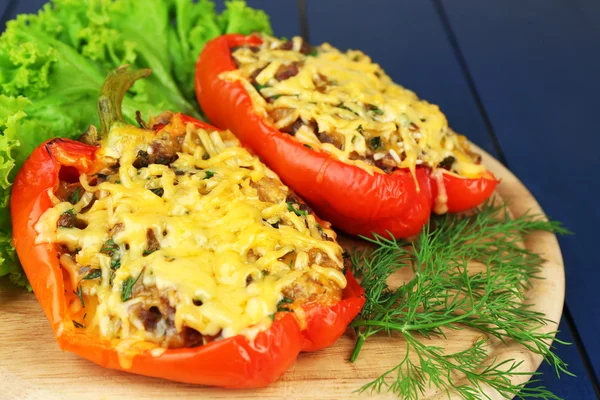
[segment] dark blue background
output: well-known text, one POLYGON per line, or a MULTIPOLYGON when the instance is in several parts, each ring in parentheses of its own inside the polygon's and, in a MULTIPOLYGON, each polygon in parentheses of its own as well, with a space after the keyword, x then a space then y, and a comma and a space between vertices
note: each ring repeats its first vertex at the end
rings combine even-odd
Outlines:
MULTIPOLYGON (((564 399, 599 399, 598 383, 600 368, 600 298, 599 294, 600 266, 594 247, 598 245, 600 221, 600 180, 597 173, 600 168, 600 9, 600 0, 386 0, 305 0, 249 0, 250 5, 265 9, 271 16, 276 35, 290 37, 303 32, 314 44, 326 41, 342 48, 361 48, 382 66, 395 81, 415 91, 422 97, 441 106, 454 129, 466 135, 509 167, 533 193, 548 215, 565 223, 576 235, 559 238, 564 257, 567 280, 566 306, 558 337, 575 344, 556 349, 577 377, 557 377, 548 365, 541 365, 542 383, 564 399)), ((0 0, 0 31, 4 29, 5 21, 20 13, 37 11, 45 1, 0 0)))

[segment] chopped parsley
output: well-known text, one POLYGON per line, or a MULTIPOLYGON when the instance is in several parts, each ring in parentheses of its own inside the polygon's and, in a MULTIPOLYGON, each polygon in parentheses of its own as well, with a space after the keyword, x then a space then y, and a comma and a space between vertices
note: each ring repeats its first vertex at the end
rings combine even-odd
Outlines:
POLYGON ((122 297, 122 301, 125 302, 131 298, 131 294, 133 286, 136 284, 144 271, 143 269, 139 274, 135 279, 135 281, 131 276, 126 280, 123 282, 122 297))
POLYGON ((72 320, 73 323, 76 328, 85 328, 85 325, 82 324, 74 320, 72 320))
POLYGON ((304 145, 304 146, 310 149, 313 149, 311 145, 305 144, 304 145))
POLYGON ((206 175, 205 176, 203 179, 203 180, 212 178, 215 174, 215 172, 209 170, 205 170, 207 171, 204 171, 206 175))
POLYGON ((298 216, 304 216, 308 215, 308 212, 304 210, 298 209, 294 207, 294 203, 290 202, 287 202, 287 206, 288 210, 293 212, 298 216))
POLYGON ((292 311, 285 305, 293 303, 293 300, 286 297, 285 297, 278 303, 277 307, 277 311, 279 312, 288 311, 292 311))
POLYGON ((110 256, 114 256, 115 252, 119 250, 119 246, 114 242, 113 238, 109 238, 104 244, 100 252, 106 254, 110 256))
POLYGON ((342 104, 341 104, 337 106, 338 108, 349 111, 356 115, 358 115, 358 113, 357 113, 353 110, 346 106, 342 104))
POLYGON ((377 136, 379 137, 374 137, 369 140, 369 144, 371 148, 371 149, 376 150, 380 148, 381 146, 381 137, 377 136))
POLYGON ((364 132, 362 124, 358 126, 356 130, 362 135, 364 132))
POLYGON ((81 303, 83 309, 84 307, 85 309, 85 305, 83 297, 82 288, 80 284, 77 289, 77 291, 73 291, 73 292, 79 299, 81 303))
POLYGON ((162 188, 158 188, 154 189, 151 189, 152 192, 159 197, 162 197, 164 193, 164 189, 162 188))
POLYGON ((113 270, 118 270, 121 266, 121 262, 120 258, 115 258, 117 259, 112 259, 110 268, 113 270))
POLYGON ((263 89, 268 87, 268 85, 263 85, 256 83, 252 85, 254 86, 254 88, 258 91, 262 90, 263 89))
POLYGON ((378 115, 382 115, 384 114, 383 110, 380 109, 376 106, 369 104, 367 106, 368 110, 373 112, 374 114, 378 115))
POLYGON ((69 202, 72 204, 77 204, 80 200, 80 195, 81 197, 80 190, 82 188, 78 187, 71 193, 71 194, 69 197, 69 202))
POLYGON ((83 280, 93 280, 98 278, 102 276, 102 270, 100 269, 93 269, 88 272, 84 278, 83 276, 83 280))

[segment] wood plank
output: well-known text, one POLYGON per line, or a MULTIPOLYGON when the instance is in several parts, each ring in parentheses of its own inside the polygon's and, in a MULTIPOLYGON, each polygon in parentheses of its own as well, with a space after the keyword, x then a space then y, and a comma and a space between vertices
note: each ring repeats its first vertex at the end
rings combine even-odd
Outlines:
MULTIPOLYGON (((450 125, 493 154, 497 155, 490 135, 445 31, 432 2, 390 2, 376 1, 372 2, 341 0, 330 0, 326 2, 313 1, 308 1, 308 14, 311 41, 316 44, 325 41, 341 48, 358 48, 364 51, 380 64, 395 81, 415 91, 419 96, 439 105, 448 117, 450 125), (411 18, 401 18, 407 14, 411 18), (341 22, 332 25, 336 20, 341 22)), ((539 368, 543 372, 542 383, 563 398, 592 398, 594 392, 582 361, 575 346, 559 346, 557 350, 560 357, 564 358, 578 378, 563 377, 559 380, 546 363, 539 368)), ((567 324, 562 320, 558 337, 568 342, 574 342, 567 324)), ((490 46, 488 52, 494 51, 494 46, 490 46)), ((482 3, 479 8, 486 8, 482 3)), ((473 38, 478 37, 474 31, 473 38)))
POLYGON ((476 0, 453 2, 444 0, 443 4, 488 114, 511 168, 535 194, 548 214, 564 222, 576 235, 560 239, 567 267, 567 302, 597 376, 600 371, 600 320, 591 314, 600 308, 600 302, 595 284, 600 278, 597 259, 597 227, 600 222, 600 210, 596 205, 600 187, 596 172, 600 167, 600 158, 597 149, 600 144, 596 121, 600 105, 598 72, 600 68, 600 24, 600 2, 591 0, 563 1, 510 1, 482 3, 476 0))

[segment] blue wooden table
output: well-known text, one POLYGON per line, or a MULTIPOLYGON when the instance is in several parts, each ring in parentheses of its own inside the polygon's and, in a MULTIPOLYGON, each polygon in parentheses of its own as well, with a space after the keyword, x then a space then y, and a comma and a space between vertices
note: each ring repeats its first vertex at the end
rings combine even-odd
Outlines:
MULTIPOLYGON (((492 1, 470 0, 369 1, 359 0, 249 0, 250 5, 265 9, 271 16, 276 35, 290 37, 301 33, 315 43, 327 41, 340 48, 358 48, 366 52, 388 72, 395 81, 415 91, 422 97, 441 106, 454 129, 464 134, 508 166, 534 194, 548 215, 565 223, 576 235, 559 238, 565 261, 567 282, 566 303, 558 337, 574 345, 558 347, 557 351, 577 377, 562 376, 559 380, 548 365, 541 365, 542 383, 564 399, 600 399, 600 298, 597 287, 600 277, 600 266, 595 249, 600 223, 600 178, 600 128, 598 122, 600 114, 600 0, 510 0, 492 1)), ((20 13, 38 11, 44 0, 0 0, 0 31, 4 29, 5 22, 20 13)))

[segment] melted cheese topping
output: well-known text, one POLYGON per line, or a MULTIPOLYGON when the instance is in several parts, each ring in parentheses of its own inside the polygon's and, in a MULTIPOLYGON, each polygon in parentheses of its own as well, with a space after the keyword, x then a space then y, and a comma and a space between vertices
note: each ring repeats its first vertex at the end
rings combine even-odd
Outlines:
POLYGON ((36 242, 61 244, 69 249, 59 258, 64 269, 69 273, 72 287, 82 291, 88 313, 86 321, 87 329, 96 329, 103 337, 123 339, 123 351, 132 348, 132 343, 147 340, 168 347, 163 338, 171 328, 181 333, 185 327, 192 328, 204 336, 224 338, 242 333, 250 337, 269 327, 280 302, 285 299, 291 311, 301 302, 312 300, 327 303, 338 302, 346 284, 340 245, 327 239, 336 237, 333 231, 318 224, 314 217, 286 200, 289 191, 269 169, 242 147, 231 134, 198 130, 188 125, 177 159, 169 165, 153 164, 140 168, 133 167, 140 151, 153 152, 151 144, 157 137, 148 131, 130 127, 113 130, 103 148, 103 157, 108 163, 120 160, 113 176, 94 185, 95 176, 81 176, 80 182, 85 191, 75 204, 54 198, 56 205, 44 213, 36 225, 38 236, 36 242), (174 310, 174 327, 163 317, 153 329, 147 329, 139 311, 166 301, 174 310), (59 226, 59 219, 65 215, 76 216, 80 228, 59 226), (158 248, 148 252, 150 234, 158 244, 158 248), (271 190, 271 197, 264 198, 265 188, 271 190), (93 271, 99 276, 90 278, 93 271))
POLYGON ((424 165, 433 168, 444 167, 464 176, 479 176, 484 170, 476 155, 471 153, 466 139, 450 130, 445 116, 438 107, 418 98, 415 93, 394 83, 377 64, 362 52, 351 50, 344 53, 327 44, 314 48, 311 54, 300 53, 302 38, 293 38, 289 51, 281 48, 287 43, 264 35, 261 48, 242 47, 235 50, 232 55, 239 66, 238 70, 223 72, 222 79, 242 82, 252 99, 257 112, 280 129, 299 121, 301 126, 294 133, 296 140, 333 155, 341 161, 356 165, 370 172, 389 172, 394 168, 407 168, 414 172, 417 165, 424 165))

